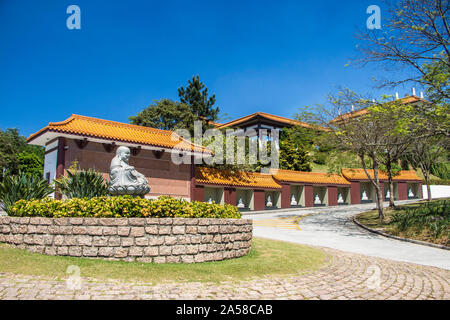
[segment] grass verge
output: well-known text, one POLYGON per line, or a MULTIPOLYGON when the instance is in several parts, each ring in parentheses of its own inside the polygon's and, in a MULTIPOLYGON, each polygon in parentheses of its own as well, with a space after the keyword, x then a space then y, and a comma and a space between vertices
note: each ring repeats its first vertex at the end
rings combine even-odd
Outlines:
MULTIPOLYGON (((449 226, 448 212, 434 212, 427 209, 428 201, 421 201, 416 203, 398 206, 394 209, 386 208, 385 212, 385 218, 381 221, 378 217, 378 212, 375 210, 364 212, 354 217, 358 222, 372 229, 374 229, 396 236, 448 246, 449 244, 450 224, 449 226)), ((443 202, 443 200, 433 200, 431 203, 432 206, 443 202)))
POLYGON ((8 272, 17 274, 36 275, 63 279, 69 276, 66 272, 68 265, 76 265, 80 268, 82 277, 88 277, 98 279, 116 279, 129 281, 133 280, 151 283, 158 283, 170 281, 181 282, 213 282, 245 280, 255 277, 260 277, 272 275, 285 276, 297 274, 302 272, 316 270, 326 262, 326 254, 322 251, 310 247, 289 243, 258 238, 254 238, 251 251, 248 255, 240 258, 216 262, 211 262, 196 264, 156 264, 133 262, 110 261, 95 259, 42 255, 14 248, 4 244, 0 244, 0 272, 8 272))

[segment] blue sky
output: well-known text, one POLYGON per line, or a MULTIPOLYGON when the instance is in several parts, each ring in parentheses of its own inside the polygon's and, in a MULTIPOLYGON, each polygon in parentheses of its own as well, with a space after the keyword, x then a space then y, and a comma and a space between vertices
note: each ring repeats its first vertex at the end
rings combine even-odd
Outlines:
MULTIPOLYGON (((124 122, 155 100, 163 98, 178 99, 177 88, 186 85, 189 78, 196 74, 216 96, 221 112, 235 118, 259 111, 290 117, 302 106, 324 103, 329 92, 335 91, 337 86, 346 86, 358 91, 377 94, 370 77, 384 74, 374 67, 363 69, 344 65, 357 54, 355 34, 358 28, 365 28, 367 18, 366 9, 371 4, 381 4, 376 0, 282 1, 188 0, 182 1, 104 1, 94 0, 48 1, 0 0, 0 105, 2 112, 0 128, 16 127, 26 136, 44 127, 48 122, 65 120, 73 113, 124 122), (68 30, 66 26, 67 6, 75 4, 81 8, 81 30, 68 30)), ((406 87, 400 95, 410 91, 406 87)))

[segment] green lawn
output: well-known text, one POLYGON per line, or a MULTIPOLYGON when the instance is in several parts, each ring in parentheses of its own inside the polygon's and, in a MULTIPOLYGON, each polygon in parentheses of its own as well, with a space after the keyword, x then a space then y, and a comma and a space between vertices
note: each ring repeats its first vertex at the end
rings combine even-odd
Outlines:
POLYGON ((135 280, 153 283, 158 283, 172 280, 179 282, 193 281, 208 282, 218 282, 228 280, 240 280, 271 275, 287 276, 317 269, 327 261, 327 255, 323 252, 314 248, 290 243, 254 238, 252 248, 249 254, 240 258, 222 261, 197 264, 154 264, 134 262, 109 261, 97 259, 93 259, 69 257, 50 256, 33 253, 11 247, 5 244, 0 244, 0 272, 7 272, 20 274, 45 276, 61 278, 65 278, 69 276, 66 272, 68 265, 76 265, 80 268, 82 277, 89 277, 97 279, 110 279, 135 280))
POLYGON ((314 163, 312 163, 312 172, 318 172, 327 173, 329 169, 327 165, 326 164, 322 165, 314 163))
MULTIPOLYGON (((358 222, 370 228, 379 230, 386 233, 397 236, 444 245, 449 245, 449 239, 450 227, 448 221, 448 213, 439 215, 430 213, 424 214, 416 214, 416 216, 407 215, 406 208, 418 209, 428 202, 426 200, 411 204, 398 206, 394 209, 390 209, 386 208, 385 213, 385 218, 381 221, 378 217, 378 210, 368 211, 360 214, 355 217, 358 222), (400 222, 395 222, 394 215, 404 216, 404 219, 397 219, 398 221, 403 220, 403 228, 400 222), (441 231, 437 233, 439 226, 441 231)), ((432 203, 442 202, 442 200, 433 200, 432 203)))

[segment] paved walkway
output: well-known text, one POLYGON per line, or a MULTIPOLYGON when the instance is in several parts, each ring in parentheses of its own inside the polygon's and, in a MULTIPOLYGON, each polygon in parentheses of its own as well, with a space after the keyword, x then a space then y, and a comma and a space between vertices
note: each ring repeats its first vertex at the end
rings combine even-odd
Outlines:
MULTIPOLYGON (((320 208, 307 208, 286 212, 272 212, 255 215, 245 215, 244 218, 249 218, 254 220, 253 236, 272 239, 331 248, 349 252, 362 254, 370 256, 437 267, 450 270, 450 251, 401 241, 388 238, 371 233, 355 225, 350 218, 356 214, 374 208, 373 204, 320 208), (298 227, 294 228, 283 227, 283 222, 294 221, 298 219, 298 227)), ((399 204, 412 201, 400 201, 399 204)))
POLYGON ((143 283, 127 283, 119 281, 97 281, 90 279, 82 279, 80 290, 72 290, 67 287, 66 282, 32 276, 28 276, 0 273, 0 299, 165 299, 185 299, 189 300, 204 299, 363 299, 433 299, 446 300, 450 299, 450 271, 436 268, 398 262, 343 252, 331 249, 324 249, 329 255, 329 259, 326 265, 319 270, 301 275, 286 277, 268 277, 246 281, 216 283, 169 283, 154 285, 143 283))
POLYGON ((364 210, 370 209, 374 205, 361 205, 348 207, 303 209, 290 212, 275 212, 246 216, 254 220, 254 235, 269 238, 318 246, 328 254, 328 262, 319 270, 289 277, 273 276, 236 282, 208 283, 166 283, 154 285, 149 283, 133 283, 114 280, 103 281, 81 278, 80 288, 74 289, 64 281, 40 277, 0 273, 0 299, 185 299, 189 300, 202 299, 441 299, 446 300, 450 299, 450 251, 393 240, 369 233, 350 222, 349 217, 364 210))

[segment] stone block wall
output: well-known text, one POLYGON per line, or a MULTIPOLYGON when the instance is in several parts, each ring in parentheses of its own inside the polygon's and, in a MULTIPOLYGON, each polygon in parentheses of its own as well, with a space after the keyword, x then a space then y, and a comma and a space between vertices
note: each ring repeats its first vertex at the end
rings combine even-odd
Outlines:
POLYGON ((177 218, 56 218, 26 217, 7 217, 0 217, 0 242, 7 243, 19 248, 42 254, 79 257, 100 258, 111 260, 118 260, 160 263, 190 263, 212 261, 217 261, 244 256, 248 253, 251 247, 252 233, 252 220, 238 219, 211 219, 201 218, 197 219, 177 218))

